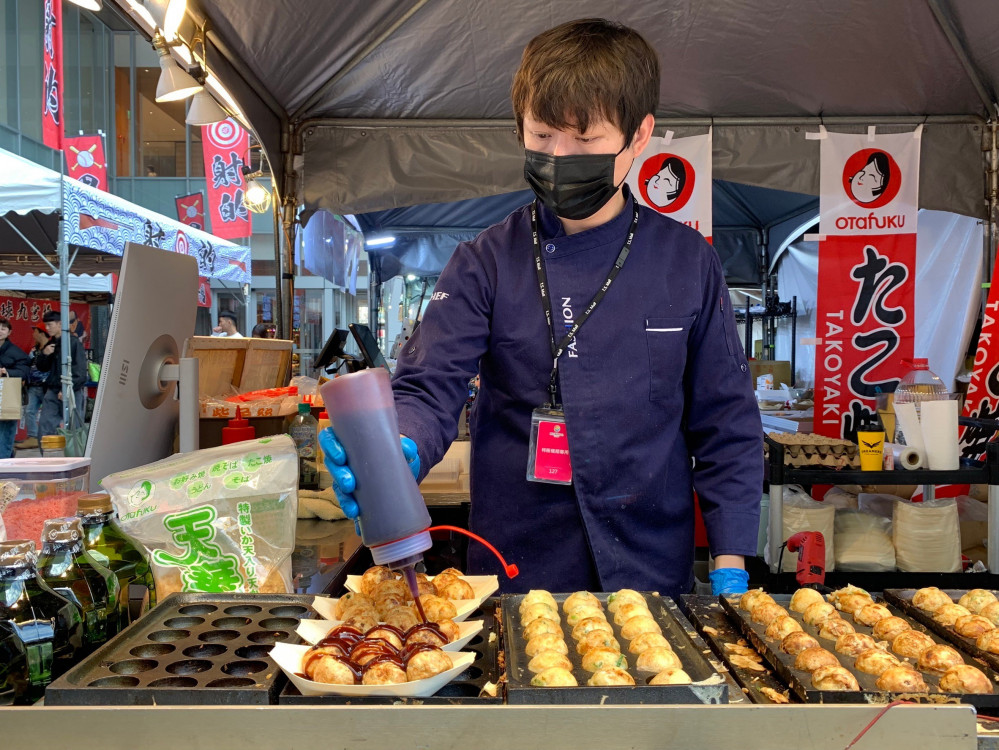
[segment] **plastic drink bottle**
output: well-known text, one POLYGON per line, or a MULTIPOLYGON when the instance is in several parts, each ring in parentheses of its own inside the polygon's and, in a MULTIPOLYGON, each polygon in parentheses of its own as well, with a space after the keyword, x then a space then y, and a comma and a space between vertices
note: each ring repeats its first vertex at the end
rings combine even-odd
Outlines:
POLYGON ((34 542, 29 539, 0 543, 0 705, 29 704, 43 697, 45 686, 72 666, 82 642, 82 619, 79 609, 69 600, 55 592, 42 581, 37 572, 34 542))
POLYGON ((355 498, 359 507, 359 526, 363 543, 370 549, 375 564, 404 569, 422 560, 422 553, 431 547, 430 516, 401 448, 397 419, 388 372, 382 368, 373 368, 335 378, 320 387, 334 432, 346 451, 348 463, 356 478, 355 498))
POLYGON ((288 432, 295 443, 299 459, 299 488, 304 489, 318 489, 317 460, 318 428, 317 420, 311 414, 311 408, 308 403, 298 403, 298 413, 289 426, 288 432))
POLYGON ((116 515, 108 493, 96 493, 82 496, 78 499, 77 515, 82 523, 84 535, 84 546, 97 561, 113 572, 118 580, 121 591, 119 607, 119 630, 123 629, 156 604, 154 577, 148 561, 132 540, 115 521, 116 515))
MULTIPOLYGON (((894 403, 896 407, 900 404, 915 404, 917 417, 920 413, 920 404, 925 401, 946 399, 948 394, 948 388, 938 376, 929 370, 927 358, 915 358, 902 361, 911 365, 911 369, 901 380, 894 393, 894 403)), ((908 445, 902 432, 901 425, 897 425, 898 434, 894 442, 908 445)))
POLYGON ((82 523, 79 518, 48 519, 43 526, 43 546, 37 570, 47 585, 79 607, 83 618, 83 649, 81 655, 87 655, 117 633, 120 588, 117 578, 108 568, 102 565, 84 548, 82 523))

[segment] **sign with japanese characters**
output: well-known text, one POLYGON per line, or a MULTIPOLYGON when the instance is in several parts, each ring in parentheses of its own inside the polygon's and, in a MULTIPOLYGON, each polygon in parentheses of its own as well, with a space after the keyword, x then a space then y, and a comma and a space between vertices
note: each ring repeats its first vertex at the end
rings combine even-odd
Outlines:
POLYGON ((712 133, 675 139, 669 132, 666 137, 653 137, 647 147, 636 160, 626 180, 635 198, 639 203, 696 229, 710 242, 712 233, 712 133))
POLYGON ((832 437, 852 437, 860 423, 874 415, 877 393, 892 393, 906 370, 903 360, 913 358, 919 150, 921 129, 906 134, 877 136, 872 133, 862 135, 826 134, 821 144, 819 269, 817 294, 815 432, 832 437))
POLYGON ((201 230, 205 230, 205 209, 204 194, 200 191, 194 193, 175 197, 175 203, 177 211, 178 221, 190 227, 201 230))
POLYGON ((106 191, 108 187, 108 179, 103 138, 100 134, 93 135, 67 136, 63 138, 66 161, 66 173, 71 177, 91 187, 106 191))
MULTIPOLYGON (((32 328, 43 325, 43 316, 51 310, 60 311, 60 304, 58 300, 32 299, 0 296, 0 316, 8 319, 11 323, 10 341, 24 351, 28 353, 34 344, 32 328)), ((71 304, 70 332, 79 337, 85 348, 89 348, 90 316, 89 304, 71 304)))
POLYGON ((229 118, 220 122, 202 127, 203 149, 208 196, 208 204, 212 233, 217 236, 228 239, 249 237, 251 233, 249 214, 243 203, 245 183, 242 169, 246 161, 249 147, 249 134, 233 119, 229 118))
POLYGON ((42 123, 43 141, 46 146, 58 150, 63 149, 63 134, 64 130, 63 115, 63 45, 62 22, 62 0, 44 0, 43 7, 42 123))
MULTIPOLYGON (((983 315, 981 330, 975 355, 973 371, 964 402, 963 416, 981 419, 992 420, 999 418, 999 265, 993 276, 988 298, 983 315)), ((979 428, 961 428, 961 457, 977 459, 984 454, 987 443, 996 437, 995 429, 989 427, 979 428)))

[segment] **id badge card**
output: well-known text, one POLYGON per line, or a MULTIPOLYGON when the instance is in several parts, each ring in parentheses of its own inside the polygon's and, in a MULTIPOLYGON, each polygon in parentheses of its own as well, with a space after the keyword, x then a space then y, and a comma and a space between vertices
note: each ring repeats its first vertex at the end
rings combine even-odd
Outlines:
POLYGON ((538 408, 533 411, 531 427, 527 473, 527 481, 568 485, 572 483, 572 473, 564 411, 548 408, 538 408))

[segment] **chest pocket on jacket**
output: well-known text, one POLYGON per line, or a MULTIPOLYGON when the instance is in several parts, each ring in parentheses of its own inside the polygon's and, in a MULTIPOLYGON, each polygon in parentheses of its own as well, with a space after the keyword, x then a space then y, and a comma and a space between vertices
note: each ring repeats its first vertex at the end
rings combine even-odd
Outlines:
POLYGON ((650 401, 668 400, 682 391, 689 330, 695 320, 695 316, 667 318, 650 318, 646 320, 646 336, 649 354, 650 370, 650 401))

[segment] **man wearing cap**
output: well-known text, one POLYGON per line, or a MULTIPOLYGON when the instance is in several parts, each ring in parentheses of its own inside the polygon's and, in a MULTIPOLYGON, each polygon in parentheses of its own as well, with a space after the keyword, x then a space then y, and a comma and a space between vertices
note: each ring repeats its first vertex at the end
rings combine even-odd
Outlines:
POLYGON ((37 367, 37 360, 43 349, 49 342, 49 337, 43 325, 37 325, 32 328, 34 340, 34 345, 27 355, 29 364, 26 386, 27 397, 24 418, 27 437, 22 441, 15 443, 15 448, 20 449, 38 448, 40 412, 45 388, 46 373, 40 371, 37 367))
POLYGON ((219 311, 217 326, 213 330, 213 336, 219 337, 240 338, 244 337, 239 332, 237 326, 237 317, 235 313, 227 310, 219 311))
MULTIPOLYGON (((43 321, 50 339, 36 359, 36 365, 39 371, 46 373, 39 428, 40 436, 52 435, 56 434, 63 417, 62 388, 63 343, 60 312, 51 310, 44 314, 43 321)), ((86 354, 81 341, 70 333, 67 344, 70 348, 72 384, 75 402, 72 406, 78 411, 81 417, 85 414, 85 387, 88 377, 86 354)))

